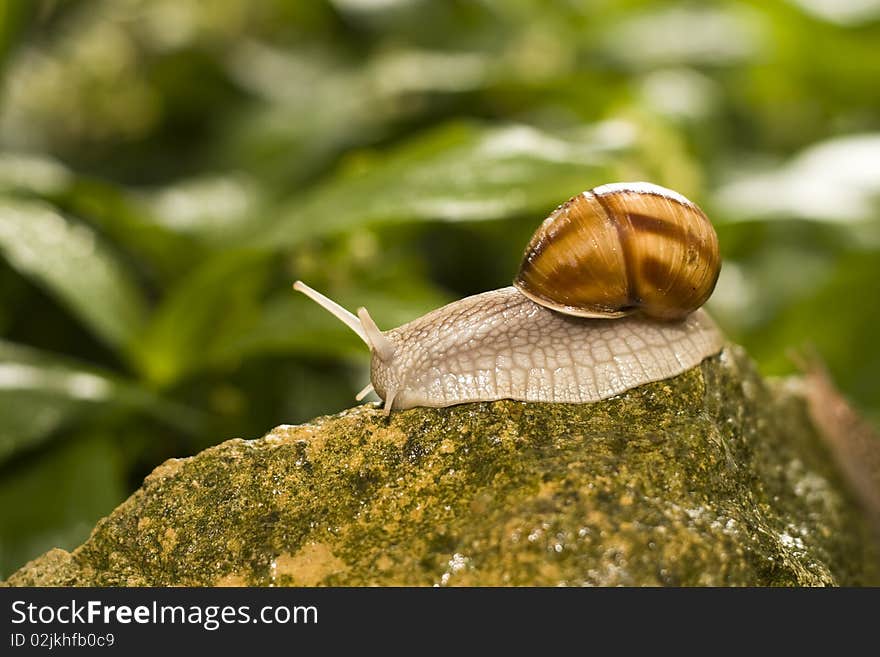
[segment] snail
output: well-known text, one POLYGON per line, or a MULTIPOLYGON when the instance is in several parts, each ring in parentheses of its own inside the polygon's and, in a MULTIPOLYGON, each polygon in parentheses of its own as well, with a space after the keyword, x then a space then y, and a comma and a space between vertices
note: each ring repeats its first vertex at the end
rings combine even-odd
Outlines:
POLYGON ((384 402, 385 412, 419 406, 442 407, 468 402, 508 399, 536 402, 586 403, 608 398, 640 385, 678 375, 721 351, 724 339, 710 316, 700 307, 712 293, 721 268, 717 237, 709 219, 696 205, 678 193, 650 183, 616 183, 596 187, 568 200, 549 215, 528 243, 514 285, 460 299, 392 330, 381 331, 363 306, 354 315, 299 280, 293 286, 343 321, 366 343, 371 352, 371 382, 357 396, 358 401, 374 390, 384 402))

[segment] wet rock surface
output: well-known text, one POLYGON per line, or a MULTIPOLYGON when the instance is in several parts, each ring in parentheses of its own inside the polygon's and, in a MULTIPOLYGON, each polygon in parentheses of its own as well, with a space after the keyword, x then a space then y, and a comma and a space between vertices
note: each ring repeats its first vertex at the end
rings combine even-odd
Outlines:
POLYGON ((722 354, 673 379, 644 386, 604 402, 583 405, 533 404, 507 401, 395 412, 389 417, 371 404, 296 426, 280 426, 257 440, 230 440, 187 459, 171 460, 159 466, 130 498, 97 525, 88 541, 72 552, 53 550, 24 566, 6 581, 11 585, 853 585, 877 583, 877 557, 864 516, 848 492, 806 412, 803 400, 761 379, 741 349, 730 346, 722 354))

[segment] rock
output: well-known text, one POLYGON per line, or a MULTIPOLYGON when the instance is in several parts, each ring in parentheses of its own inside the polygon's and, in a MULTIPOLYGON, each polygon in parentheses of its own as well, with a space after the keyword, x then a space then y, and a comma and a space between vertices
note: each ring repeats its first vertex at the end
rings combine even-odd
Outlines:
POLYGON ((877 554, 864 516, 844 486, 798 396, 762 380, 739 348, 729 346, 722 354, 673 379, 646 385, 605 402, 583 405, 531 404, 507 401, 395 412, 388 418, 372 404, 297 426, 280 426, 258 440, 230 440, 190 458, 168 461, 157 468, 128 500, 98 524, 88 541, 71 553, 54 549, 9 577, 8 585, 709 585, 857 585, 877 582, 877 554))

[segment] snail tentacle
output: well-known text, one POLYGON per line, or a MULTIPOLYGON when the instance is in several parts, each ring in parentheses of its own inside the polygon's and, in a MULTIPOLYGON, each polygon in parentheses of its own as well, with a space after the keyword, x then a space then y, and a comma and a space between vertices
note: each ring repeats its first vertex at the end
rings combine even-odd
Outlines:
POLYGON ((394 359, 395 348, 393 344, 385 337, 374 321, 365 307, 359 307, 357 314, 366 337, 367 343, 375 352, 380 359, 386 362, 390 362, 394 359))
POLYGON ((361 401, 367 396, 375 391, 372 382, 370 382, 362 389, 356 394, 355 399, 357 401, 361 401))
POLYGON ((317 303, 344 323, 354 332, 356 333, 367 346, 371 346, 370 341, 358 317, 353 314, 334 301, 323 295, 301 281, 297 280, 293 285, 293 289, 302 293, 317 303))

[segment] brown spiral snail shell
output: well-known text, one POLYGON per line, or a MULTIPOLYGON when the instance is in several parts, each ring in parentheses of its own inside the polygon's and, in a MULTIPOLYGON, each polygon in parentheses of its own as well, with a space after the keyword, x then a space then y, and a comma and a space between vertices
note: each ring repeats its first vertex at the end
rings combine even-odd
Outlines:
POLYGON ((609 318, 620 317, 638 311, 652 318, 664 320, 681 319, 701 306, 713 292, 720 270, 720 257, 717 236, 708 218, 696 205, 678 193, 650 183, 616 183, 596 187, 570 199, 552 212, 536 231, 527 247, 514 284, 523 294, 541 305, 566 314, 585 317, 609 318))

